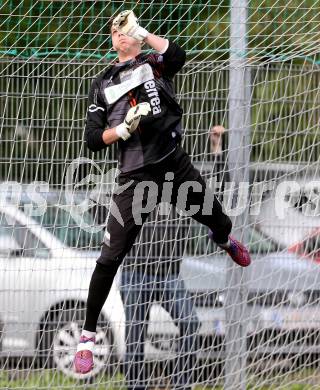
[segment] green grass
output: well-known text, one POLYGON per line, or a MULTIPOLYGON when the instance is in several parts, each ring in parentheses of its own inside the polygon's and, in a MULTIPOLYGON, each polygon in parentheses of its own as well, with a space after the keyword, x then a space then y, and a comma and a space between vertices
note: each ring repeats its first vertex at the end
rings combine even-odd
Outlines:
POLYGON ((69 378, 62 374, 55 371, 45 370, 36 370, 28 372, 28 370, 20 370, 18 371, 12 370, 5 372, 0 372, 0 390, 12 389, 19 390, 17 389, 34 390, 72 390, 76 389, 97 390, 116 390, 123 381, 122 377, 119 375, 114 376, 111 380, 104 376, 95 378, 94 383, 91 384, 85 381, 81 381, 69 378))
MULTIPOLYGON (((122 375, 116 375, 111 378, 102 375, 96 378, 93 383, 71 379, 56 371, 44 370, 16 370, 12 369, 7 371, 0 371, 0 390, 23 390, 74 390, 78 389, 85 390, 117 390, 120 388, 124 389, 123 385, 124 381, 122 375)), ((301 382, 303 377, 308 378, 312 377, 308 371, 308 376, 302 375, 292 376, 289 374, 284 381, 279 380, 275 374, 273 381, 270 377, 268 381, 276 384, 268 385, 262 385, 263 381, 257 377, 257 382, 248 385, 247 390, 315 390, 320 388, 320 386, 300 383, 294 383, 294 381, 301 382), (287 381, 288 385, 282 383, 287 381)), ((223 390, 223 386, 210 387, 212 386, 197 386, 194 390, 223 390)))

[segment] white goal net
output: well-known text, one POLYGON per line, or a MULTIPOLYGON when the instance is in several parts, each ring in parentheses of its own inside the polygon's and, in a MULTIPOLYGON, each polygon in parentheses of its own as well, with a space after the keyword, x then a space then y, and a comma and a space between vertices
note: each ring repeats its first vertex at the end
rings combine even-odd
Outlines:
MULTIPOLYGON (((131 377, 143 377, 149 388, 173 388, 172 377, 176 372, 190 377, 196 389, 320 389, 320 103, 319 0, 263 0, 139 2, 99 1, 7 0, 0 3, 0 89, 1 93, 0 152, 0 389, 125 389, 131 377), (116 57, 112 51, 108 23, 113 16, 125 9, 133 9, 148 30, 175 41, 187 51, 187 63, 175 78, 177 98, 183 110, 183 145, 195 166, 216 192, 234 224, 233 234, 248 245, 253 261, 248 269, 240 269, 207 238, 207 228, 173 209, 160 205, 152 212, 117 275, 98 322, 93 371, 85 375, 74 373, 73 360, 84 320, 89 283, 100 250, 117 161, 116 145, 92 155, 85 145, 84 132, 88 93, 93 80, 116 57), (183 355, 191 357, 183 367, 183 355)), ((132 389, 139 380, 131 379, 132 389)))

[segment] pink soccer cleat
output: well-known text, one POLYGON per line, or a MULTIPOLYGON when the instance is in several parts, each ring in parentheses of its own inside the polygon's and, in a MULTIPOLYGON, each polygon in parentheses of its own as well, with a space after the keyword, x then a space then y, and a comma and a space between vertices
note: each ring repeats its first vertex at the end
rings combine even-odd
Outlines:
POLYGON ((93 354, 91 350, 88 348, 92 349, 95 342, 95 338, 88 338, 84 336, 81 336, 78 348, 79 349, 76 353, 74 360, 74 364, 75 372, 85 374, 91 371, 92 370, 94 365, 93 360, 93 354), (86 344, 88 343, 87 350, 86 348, 86 344))
MULTIPOLYGON (((226 251, 230 256, 235 263, 242 267, 246 267, 250 265, 251 264, 251 260, 250 255, 248 251, 243 244, 242 244, 231 236, 229 236, 230 247, 226 249, 227 248, 222 248, 226 250, 226 251)), ((211 240, 215 241, 215 235, 213 231, 209 230, 208 235, 208 236, 211 240)))
POLYGON ((251 260, 250 255, 248 251, 244 245, 235 239, 233 237, 229 236, 230 247, 226 249, 225 249, 235 263, 242 267, 246 267, 250 265, 251 264, 251 260))

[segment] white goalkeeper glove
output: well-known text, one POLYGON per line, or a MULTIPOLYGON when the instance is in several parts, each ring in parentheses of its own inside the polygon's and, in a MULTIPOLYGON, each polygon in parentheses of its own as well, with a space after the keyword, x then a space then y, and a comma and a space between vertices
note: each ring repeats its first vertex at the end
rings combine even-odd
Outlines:
POLYGON ((123 123, 119 124, 115 129, 118 136, 124 140, 126 140, 130 137, 132 132, 134 132, 137 128, 139 124, 141 117, 142 116, 146 116, 151 110, 150 104, 147 102, 142 102, 144 103, 140 103, 133 107, 131 107, 127 113, 123 123))
POLYGON ((139 26, 137 18, 132 11, 127 10, 120 13, 113 21, 112 25, 116 30, 141 42, 146 38, 148 33, 147 30, 140 26, 139 26))

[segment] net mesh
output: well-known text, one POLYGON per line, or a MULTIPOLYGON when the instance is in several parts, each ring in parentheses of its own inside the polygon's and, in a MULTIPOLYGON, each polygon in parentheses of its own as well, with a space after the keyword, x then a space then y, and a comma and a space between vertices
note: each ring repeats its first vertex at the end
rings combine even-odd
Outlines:
POLYGON ((92 81, 114 59, 107 24, 121 10, 133 8, 146 29, 176 41, 187 51, 187 63, 175 80, 177 97, 183 109, 184 147, 205 179, 215 186, 214 178, 223 185, 215 187, 226 210, 233 212, 229 181, 233 173, 227 161, 246 146, 229 147, 230 69, 229 65, 231 9, 228 1, 171 1, 166 3, 143 1, 28 1, 2 1, 0 8, 0 88, 1 92, 0 161, 0 324, 1 388, 23 389, 124 388, 128 370, 123 363, 126 349, 131 361, 143 361, 145 378, 153 388, 169 385, 177 363, 176 356, 196 354, 192 370, 185 365, 179 372, 192 375, 197 388, 212 387, 221 388, 235 372, 228 372, 228 345, 236 346, 235 359, 245 356, 245 382, 253 389, 285 388, 319 389, 320 316, 319 305, 320 218, 319 205, 320 184, 319 173, 320 136, 319 127, 320 102, 319 89, 319 1, 248 1, 247 53, 237 53, 250 73, 250 127, 249 202, 248 215, 234 233, 246 240, 254 261, 250 269, 244 271, 240 283, 232 284, 234 267, 226 255, 207 239, 207 229, 186 216, 161 205, 153 211, 116 279, 98 323, 94 371, 85 377, 73 373, 72 362, 84 319, 88 286, 103 235, 99 226, 106 217, 106 208, 88 209, 86 201, 99 193, 109 200, 113 187, 112 177, 104 174, 118 165, 116 145, 93 155, 86 149, 83 139, 88 92, 92 81), (235 312, 238 316, 236 324, 246 330, 241 340, 230 340, 229 323, 235 312), (220 137, 211 130, 217 124, 227 129, 220 137), (73 163, 80 158, 71 177, 72 187, 67 180, 73 163), (242 311, 230 300, 237 292, 242 311), (71 205, 74 201, 83 207, 76 210, 76 218, 71 205))
MULTIPOLYGON (((2 16, 1 31, 1 56, 14 56, 42 58, 57 57, 103 59, 111 55, 109 38, 108 23, 118 12, 127 9, 133 9, 140 18, 141 23, 149 30, 172 39, 178 39, 181 46, 187 50, 189 58, 201 60, 228 60, 229 50, 230 5, 228 1, 171 1, 166 3, 147 1, 127 1, 124 5, 123 1, 97 1, 87 2, 75 0, 65 1, 2 1, 0 11, 2 16)), ((290 0, 284 5, 281 1, 269 0, 251 0, 248 5, 248 52, 246 56, 250 61, 271 62, 275 60, 308 59, 312 62, 319 60, 318 43, 319 39, 318 24, 319 1, 307 0, 302 1, 290 0)))

